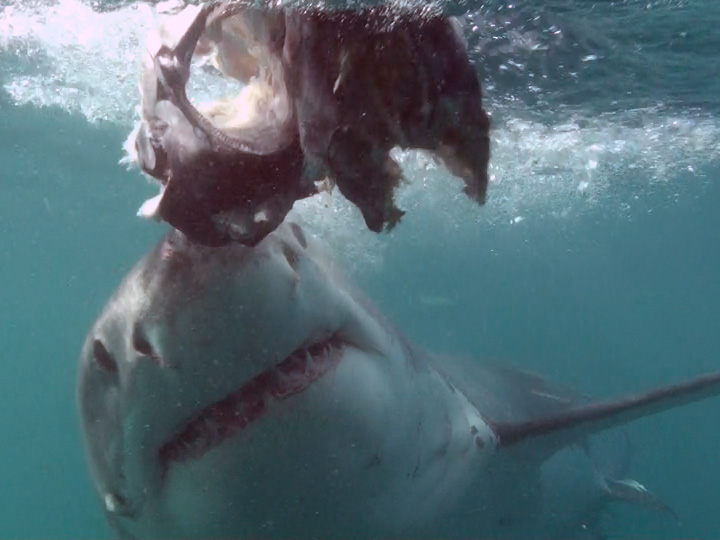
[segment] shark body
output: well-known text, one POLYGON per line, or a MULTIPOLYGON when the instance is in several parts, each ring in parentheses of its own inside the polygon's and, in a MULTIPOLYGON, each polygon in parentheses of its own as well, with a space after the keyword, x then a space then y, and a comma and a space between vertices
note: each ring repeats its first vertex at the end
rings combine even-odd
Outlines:
POLYGON ((592 401, 579 392, 530 373, 458 357, 433 354, 411 344, 345 276, 315 239, 290 219, 252 248, 235 243, 216 248, 201 247, 174 230, 130 271, 89 332, 79 363, 78 399, 89 468, 109 521, 120 537, 135 538, 592 538, 600 534, 598 518, 611 500, 622 499, 662 508, 662 504, 640 485, 624 477, 624 471, 600 467, 593 450, 597 442, 633 420, 720 394, 720 373, 712 373, 684 383, 608 401, 592 401))

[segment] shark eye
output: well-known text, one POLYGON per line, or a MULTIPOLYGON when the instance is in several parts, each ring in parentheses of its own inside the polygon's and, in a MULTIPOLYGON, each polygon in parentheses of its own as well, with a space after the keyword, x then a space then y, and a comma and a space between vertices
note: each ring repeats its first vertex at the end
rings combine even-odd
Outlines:
POLYGON ((105 346, 100 340, 96 339, 93 343, 93 354, 97 363, 105 372, 115 373, 119 370, 115 359, 108 351, 105 346))

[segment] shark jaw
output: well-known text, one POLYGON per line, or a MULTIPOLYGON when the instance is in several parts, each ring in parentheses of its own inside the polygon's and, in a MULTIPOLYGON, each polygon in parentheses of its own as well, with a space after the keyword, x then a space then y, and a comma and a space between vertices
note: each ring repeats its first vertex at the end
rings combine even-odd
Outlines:
POLYGON ((227 397, 216 402, 192 415, 181 429, 158 449, 158 460, 162 477, 166 476, 168 470, 173 464, 201 458, 253 422, 259 419, 267 412, 270 402, 279 402, 302 392, 319 379, 334 370, 342 359, 345 346, 343 341, 333 336, 328 339, 298 349, 277 365, 260 373, 227 397))

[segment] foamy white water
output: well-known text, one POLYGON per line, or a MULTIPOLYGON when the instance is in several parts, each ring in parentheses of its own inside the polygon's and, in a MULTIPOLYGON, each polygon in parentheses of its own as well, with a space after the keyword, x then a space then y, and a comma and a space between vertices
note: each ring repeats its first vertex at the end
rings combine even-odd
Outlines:
MULTIPOLYGON (((540 216, 554 216, 563 219, 612 198, 619 212, 632 209, 635 200, 659 185, 699 175, 706 164, 720 161, 720 122, 711 116, 690 112, 670 116, 662 110, 634 110, 600 116, 582 116, 582 112, 558 122, 530 120, 525 111, 491 95, 490 103, 505 119, 495 124, 492 133, 491 185, 488 204, 481 209, 462 196, 460 181, 449 176, 443 169, 419 153, 398 153, 410 182, 399 192, 399 206, 408 211, 407 220, 429 230, 444 230, 456 234, 477 229, 479 223, 512 226, 540 216)), ((14 0, 0 7, 0 82, 13 103, 41 108, 54 107, 83 116, 90 124, 107 123, 131 128, 135 118, 139 56, 147 33, 156 23, 157 15, 148 4, 137 3, 109 12, 98 12, 79 0, 37 1, 14 0)), ((357 261, 378 255, 385 240, 366 231, 358 211, 337 193, 300 202, 296 205, 307 224, 357 261)), ((199 101, 233 90, 233 86, 209 70, 195 66, 189 92, 199 101)), ((138 204, 143 200, 139 189, 138 204)))

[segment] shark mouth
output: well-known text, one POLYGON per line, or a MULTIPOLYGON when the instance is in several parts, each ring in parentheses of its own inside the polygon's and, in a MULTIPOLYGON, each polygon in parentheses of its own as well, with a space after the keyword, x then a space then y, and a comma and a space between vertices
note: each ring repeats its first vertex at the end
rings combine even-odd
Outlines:
POLYGON ((268 411, 270 403, 284 400, 303 391, 316 381, 336 368, 343 355, 345 343, 333 335, 328 339, 296 350, 284 360, 270 369, 263 371, 230 395, 195 413, 178 433, 159 448, 158 457, 163 478, 173 463, 198 459, 261 417, 268 411))

